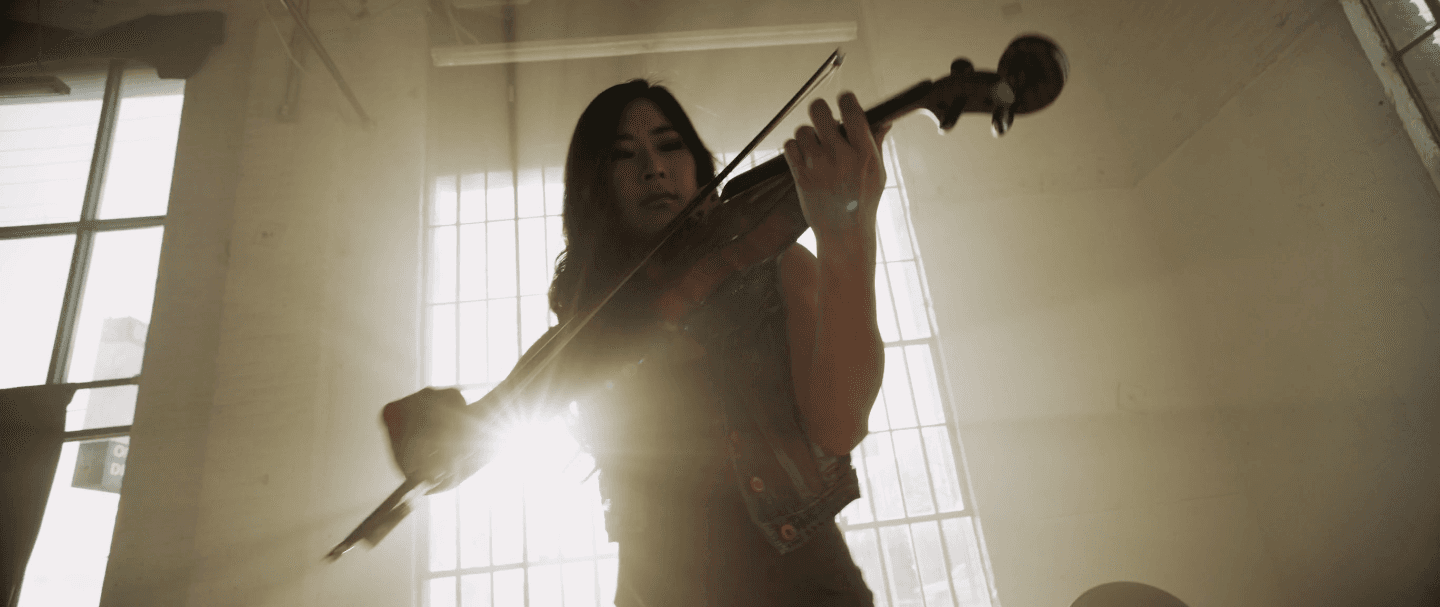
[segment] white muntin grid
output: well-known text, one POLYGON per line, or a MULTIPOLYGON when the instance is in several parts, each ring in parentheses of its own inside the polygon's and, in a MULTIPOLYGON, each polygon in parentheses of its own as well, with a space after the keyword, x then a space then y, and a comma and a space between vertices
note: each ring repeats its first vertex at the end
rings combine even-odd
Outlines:
MULTIPOLYGON (((880 328, 887 352, 884 382, 870 419, 870 434, 852 456, 861 480, 862 498, 848 506, 837 518, 879 606, 991 606, 993 601, 982 541, 975 523, 957 439, 944 390, 932 315, 894 148, 886 143, 888 182, 881 201, 876 284, 880 328)), ((430 497, 423 512, 420 601, 431 607, 524 606, 592 606, 613 604, 617 549, 606 537, 596 477, 587 478, 594 461, 579 451, 559 422, 521 429, 512 448, 454 491, 430 497)), ((510 371, 521 352, 555 322, 545 299, 555 257, 563 248, 560 225, 562 172, 558 166, 539 169, 439 176, 433 180, 428 231, 427 380, 433 386, 459 386, 470 401, 479 398, 510 371)), ((742 164, 741 171, 775 155, 757 154, 742 164)), ((814 250, 813 236, 808 232, 799 242, 814 250)))

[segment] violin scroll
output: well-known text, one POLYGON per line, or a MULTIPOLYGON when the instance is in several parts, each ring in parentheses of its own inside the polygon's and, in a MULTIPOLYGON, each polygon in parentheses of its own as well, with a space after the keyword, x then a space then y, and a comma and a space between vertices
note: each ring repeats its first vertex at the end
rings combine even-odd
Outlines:
POLYGON ((1057 98, 1068 76, 1068 62, 1064 53, 1051 40, 1035 35, 1027 35, 1012 41, 1002 55, 997 68, 997 75, 1008 87, 1010 94, 1009 99, 999 101, 993 124, 997 136, 1007 131, 1014 115, 1035 112, 1047 106, 1057 98), (1003 129, 1001 125, 1001 108, 1005 108, 1003 129))
POLYGON ((964 112, 991 113, 993 134, 998 137, 1009 130, 1016 115, 1032 113, 1049 105, 1058 97, 1068 76, 1068 60, 1057 44, 1044 37, 1036 35, 1024 35, 1013 40, 1002 54, 996 72, 976 71, 968 59, 960 58, 951 63, 950 74, 936 82, 925 81, 867 112, 867 118, 872 125, 890 121, 910 111, 924 109, 930 113, 942 131, 951 129, 964 112))

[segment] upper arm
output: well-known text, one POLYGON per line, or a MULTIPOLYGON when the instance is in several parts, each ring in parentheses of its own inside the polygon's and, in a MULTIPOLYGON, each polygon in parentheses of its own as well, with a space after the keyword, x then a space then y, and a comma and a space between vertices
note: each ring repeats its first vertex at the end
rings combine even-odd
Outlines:
POLYGON ((817 258, 802 245, 794 243, 779 258, 780 289, 787 313, 787 331, 791 362, 792 380, 795 385, 797 398, 803 402, 808 398, 811 363, 814 355, 818 314, 818 298, 819 270, 817 258))

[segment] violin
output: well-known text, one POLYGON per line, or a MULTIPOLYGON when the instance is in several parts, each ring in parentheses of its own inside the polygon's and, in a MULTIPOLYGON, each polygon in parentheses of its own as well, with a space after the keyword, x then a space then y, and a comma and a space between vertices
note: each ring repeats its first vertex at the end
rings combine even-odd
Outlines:
MULTIPOLYGON (((588 313, 576 315, 526 352, 508 378, 473 406, 458 402, 434 408, 438 411, 494 407, 532 400, 537 395, 528 392, 542 372, 553 374, 562 350, 588 327, 607 303, 618 297, 657 327, 673 330, 730 276, 781 254, 808 229, 789 168, 782 154, 730 179, 717 200, 713 192, 736 164, 726 167, 692 199, 663 233, 659 243, 588 313)), ((1002 54, 995 72, 976 71, 969 60, 961 58, 951 62, 949 74, 935 81, 923 81, 864 112, 872 132, 905 115, 920 110, 928 111, 942 132, 951 130, 963 113, 990 113, 993 136, 999 137, 1010 131, 1015 117, 1036 112, 1050 105, 1058 96, 1068 76, 1068 60, 1057 45, 1041 35, 1024 35, 1013 40, 1002 54)), ((419 474, 406 480, 342 542, 326 555, 333 561, 362 540, 374 546, 410 512, 409 499, 428 483, 419 474)), ((403 411, 397 405, 416 397, 437 398, 442 392, 428 389, 386 406, 382 416, 393 437, 407 435, 406 429, 452 422, 426 416, 419 405, 403 411)), ((802 96, 804 89, 735 160, 743 158, 802 96)), ((606 366, 602 373, 623 368, 624 363, 606 366)), ((838 65, 838 52, 828 61, 838 65)))

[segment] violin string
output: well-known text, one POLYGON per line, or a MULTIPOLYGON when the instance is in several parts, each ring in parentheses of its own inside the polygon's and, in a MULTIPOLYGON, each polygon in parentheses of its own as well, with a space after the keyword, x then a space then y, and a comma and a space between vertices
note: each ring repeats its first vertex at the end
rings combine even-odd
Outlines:
POLYGON ((702 187, 665 229, 661 238, 588 312, 567 319, 537 350, 535 357, 524 361, 525 368, 514 384, 506 389, 506 394, 498 395, 504 406, 513 404, 510 395, 521 394, 578 334, 614 297, 670 240, 690 218, 704 201, 715 191, 722 180, 729 175, 744 157, 748 154, 802 101, 832 75, 841 65, 844 56, 838 48, 824 61, 820 67, 755 138, 718 174, 702 187))

